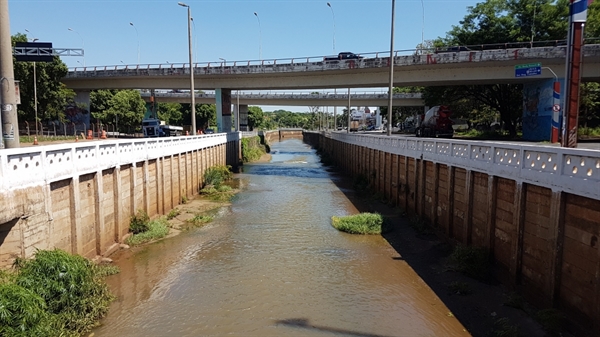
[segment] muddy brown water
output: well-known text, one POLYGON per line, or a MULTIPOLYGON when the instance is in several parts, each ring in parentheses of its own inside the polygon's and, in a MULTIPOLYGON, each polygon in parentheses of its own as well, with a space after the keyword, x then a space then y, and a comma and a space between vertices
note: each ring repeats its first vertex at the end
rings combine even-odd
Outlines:
POLYGON ((272 160, 268 163, 245 165, 243 173, 235 175, 243 190, 234 199, 231 206, 220 209, 214 221, 208 225, 156 243, 122 252, 114 258, 122 273, 108 278, 110 288, 117 297, 101 326, 93 331, 94 336, 355 336, 364 337, 387 336, 465 336, 469 335, 444 304, 380 235, 360 236, 339 232, 331 226, 331 217, 357 213, 355 206, 335 183, 340 178, 323 169, 313 149, 298 140, 288 140, 272 145, 272 160))

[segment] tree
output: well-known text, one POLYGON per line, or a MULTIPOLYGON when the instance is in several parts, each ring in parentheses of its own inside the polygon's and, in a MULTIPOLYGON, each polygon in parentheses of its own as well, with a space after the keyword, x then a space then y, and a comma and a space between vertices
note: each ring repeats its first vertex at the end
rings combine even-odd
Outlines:
POLYGON ((119 130, 128 127, 136 128, 140 126, 146 110, 146 105, 138 90, 98 90, 90 93, 90 109, 93 117, 105 124, 115 124, 119 126, 119 130))
POLYGON ((182 112, 182 105, 179 103, 158 103, 157 114, 159 119, 165 121, 166 124, 171 124, 176 125, 181 124, 183 115, 182 112))
MULTIPOLYGON (((565 39, 568 19, 568 0, 487 0, 468 9, 468 14, 460 22, 460 26, 453 26, 445 38, 436 40, 434 44, 439 45, 475 45, 496 44, 512 42, 529 42, 533 40, 554 40, 565 39)), ((516 135, 516 128, 521 118, 522 112, 522 86, 515 84, 496 84, 492 85, 476 85, 435 88, 429 87, 424 90, 424 98, 427 105, 456 104, 452 110, 460 110, 476 103, 469 111, 463 111, 464 115, 468 116, 473 109, 490 113, 498 112, 504 126, 512 136, 516 135)))
MULTIPOLYGON (((20 120, 35 121, 35 96, 33 91, 37 91, 38 111, 38 120, 55 121, 65 121, 65 109, 70 102, 71 104, 75 96, 75 92, 67 88, 60 81, 66 76, 68 69, 58 56, 55 56, 52 62, 35 62, 36 81, 35 90, 34 89, 34 62, 28 62, 14 61, 14 71, 15 79, 19 81, 19 87, 21 103, 18 107, 18 115, 20 120)), ((28 42, 27 35, 19 33, 11 37, 13 47, 16 42, 28 42)))

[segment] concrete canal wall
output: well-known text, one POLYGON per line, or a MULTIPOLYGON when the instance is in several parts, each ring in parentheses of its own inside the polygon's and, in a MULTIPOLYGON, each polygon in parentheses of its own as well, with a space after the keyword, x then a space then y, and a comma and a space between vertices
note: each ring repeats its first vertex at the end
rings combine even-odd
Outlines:
POLYGON ((600 326, 600 254, 598 238, 600 234, 600 152, 544 146, 531 146, 502 143, 428 139, 340 133, 305 133, 305 141, 325 152, 341 170, 353 177, 361 175, 369 180, 372 188, 392 204, 401 206, 409 213, 425 220, 442 235, 457 243, 487 248, 494 265, 496 278, 520 293, 540 308, 560 308, 572 320, 598 331, 600 326))
POLYGON ((130 217, 142 209, 152 216, 167 213, 184 199, 196 195, 202 184, 202 177, 207 168, 217 165, 237 165, 240 157, 239 143, 240 133, 221 133, 212 135, 164 138, 83 142, 4 150, 0 151, 0 269, 10 266, 17 257, 26 258, 32 257, 37 249, 50 249, 57 248, 89 258, 108 255, 115 250, 128 234, 130 217))

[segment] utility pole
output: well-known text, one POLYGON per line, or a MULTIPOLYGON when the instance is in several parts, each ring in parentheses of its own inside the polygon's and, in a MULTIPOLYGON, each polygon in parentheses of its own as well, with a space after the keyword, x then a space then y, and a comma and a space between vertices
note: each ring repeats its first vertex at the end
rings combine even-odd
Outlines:
POLYGON ((0 148, 20 148, 16 98, 13 59, 13 54, 10 31, 8 0, 0 0, 0 115, 2 138, 2 142, 0 142, 0 148))

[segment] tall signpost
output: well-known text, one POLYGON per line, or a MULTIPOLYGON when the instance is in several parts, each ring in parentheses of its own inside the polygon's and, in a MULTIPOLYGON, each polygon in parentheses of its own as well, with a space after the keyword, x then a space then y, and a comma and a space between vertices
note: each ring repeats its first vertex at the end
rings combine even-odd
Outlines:
POLYGON ((9 15, 8 4, 8 0, 0 0, 0 115, 2 139, 0 142, 0 148, 20 148, 19 137, 15 84, 13 60, 13 53, 11 41, 9 15))
POLYGON ((574 148, 577 147, 578 116, 579 108, 579 90, 581 75, 583 32, 584 27, 587 17, 587 9, 588 5, 593 0, 570 0, 569 31, 567 47, 565 89, 565 104, 563 112, 563 125, 561 146, 574 148))

